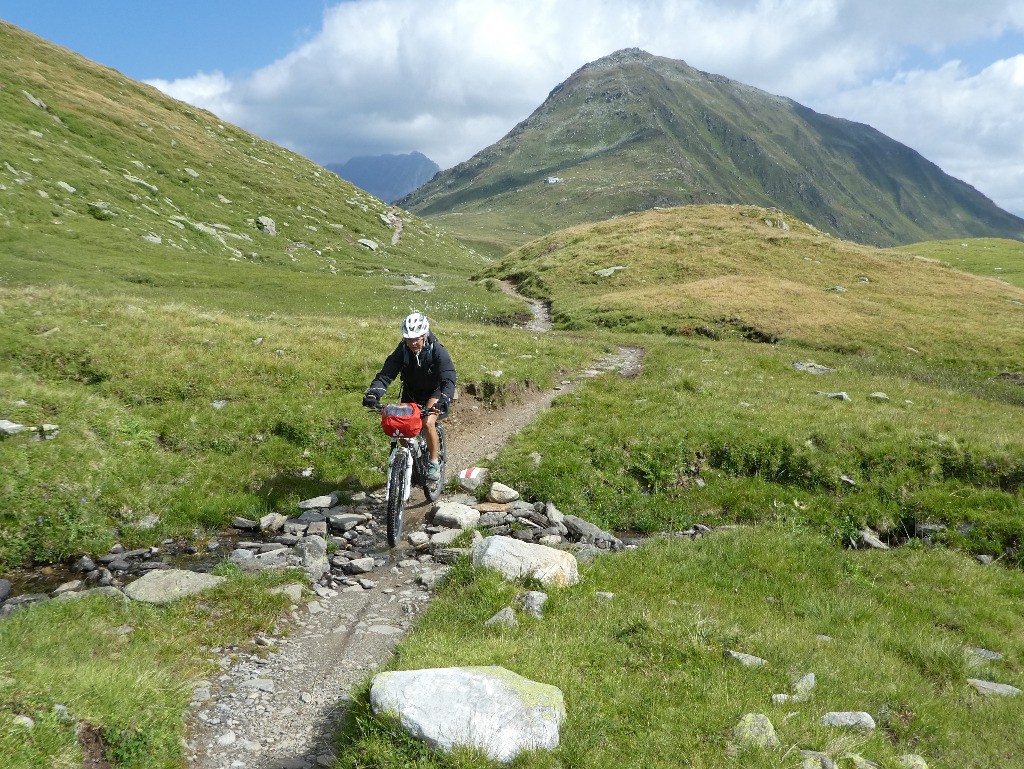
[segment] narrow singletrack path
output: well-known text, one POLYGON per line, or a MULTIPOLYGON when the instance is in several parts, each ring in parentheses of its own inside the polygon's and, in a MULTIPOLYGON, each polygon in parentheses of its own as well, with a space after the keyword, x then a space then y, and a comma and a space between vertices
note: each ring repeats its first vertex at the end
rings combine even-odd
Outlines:
MULTIPOLYGON (((205 697, 194 702, 188 717, 188 756, 190 769, 309 769, 334 765, 333 741, 354 687, 388 662, 398 641, 411 629, 414 618, 430 603, 432 585, 443 567, 428 560, 421 561, 407 545, 387 553, 388 564, 369 573, 374 587, 355 586, 338 591, 321 591, 311 603, 294 605, 280 631, 245 647, 211 650, 211 657, 223 671, 198 687, 205 697)), ((445 424, 449 439, 448 469, 451 474, 495 454, 510 437, 524 428, 560 394, 571 390, 578 380, 616 371, 625 377, 639 374, 643 352, 640 348, 620 347, 585 371, 563 377, 562 384, 553 390, 524 392, 514 404, 492 409, 468 396, 461 397, 445 424)), ((406 532, 420 528, 432 506, 416 488, 407 508, 406 532)), ((543 331, 551 328, 549 308, 542 302, 531 301, 532 330, 543 331)), ((509 283, 502 288, 517 296, 509 283)))

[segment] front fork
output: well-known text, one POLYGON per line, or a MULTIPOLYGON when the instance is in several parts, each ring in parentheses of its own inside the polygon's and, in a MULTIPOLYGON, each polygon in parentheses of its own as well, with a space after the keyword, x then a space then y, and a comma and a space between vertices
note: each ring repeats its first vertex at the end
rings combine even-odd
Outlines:
MULTIPOLYGON (((417 449, 412 440, 407 444, 404 440, 395 444, 389 457, 388 474, 388 478, 390 479, 395 461, 400 452, 408 455, 410 460, 406 463, 405 472, 405 478, 403 503, 408 501, 411 492, 413 467, 418 459, 418 453, 417 449)), ((389 501, 390 489, 390 483, 388 483, 385 490, 386 494, 385 498, 385 502, 389 501)))

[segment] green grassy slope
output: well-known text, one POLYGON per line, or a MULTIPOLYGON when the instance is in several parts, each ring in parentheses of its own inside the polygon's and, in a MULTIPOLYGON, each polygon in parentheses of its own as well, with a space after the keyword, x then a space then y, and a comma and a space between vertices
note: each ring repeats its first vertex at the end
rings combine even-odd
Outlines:
POLYGON ((62 283, 109 295, 122 292, 187 301, 220 308, 251 308, 263 303, 280 303, 299 310, 335 310, 355 301, 359 313, 384 304, 389 310, 406 275, 430 274, 436 283, 458 282, 457 291, 481 305, 493 300, 463 278, 481 259, 419 219, 405 214, 400 242, 392 246, 396 223, 384 221, 390 207, 305 159, 147 87, 0 22, 0 131, 4 136, 0 164, 0 285, 62 283), (277 236, 262 233, 255 223, 260 216, 276 222, 277 236), (358 242, 364 239, 380 244, 375 252, 358 242))
POLYGON ((901 252, 937 260, 949 266, 975 275, 994 278, 1024 289, 1024 244, 1018 241, 994 238, 978 238, 969 240, 933 241, 913 244, 895 249, 901 252))
POLYGON ((643 213, 554 233, 517 250, 491 269, 495 274, 515 278, 524 290, 551 301, 555 319, 566 328, 599 327, 687 336, 734 337, 785 341, 811 349, 890 355, 926 366, 955 366, 991 373, 1024 368, 1024 291, 1008 282, 973 276, 917 255, 917 250, 883 251, 832 238, 795 219, 770 210, 739 206, 691 206, 643 213), (597 272, 617 268, 608 276, 597 272))
POLYGON ((869 127, 819 114, 792 102, 718 76, 704 74, 682 63, 629 49, 585 66, 553 91, 543 105, 499 142, 442 174, 400 202, 484 248, 500 253, 535 237, 572 225, 659 206, 711 203, 737 203, 777 207, 823 230, 864 244, 889 245, 946 237, 1024 237, 1024 221, 1001 210, 971 187, 951 177, 913 151, 869 127), (545 183, 550 176, 562 179, 558 184, 545 183))
POLYGON ((358 407, 360 394, 395 341, 398 320, 414 308, 427 313, 459 362, 462 384, 479 383, 500 394, 504 383, 549 382, 559 368, 581 358, 569 342, 496 329, 524 310, 522 304, 468 277, 488 262, 425 222, 403 211, 400 239, 391 208, 308 161, 9 25, 0 24, 0 377, 0 418, 29 426, 59 424, 59 439, 36 442, 27 434, 0 441, 0 564, 45 561, 108 546, 114 539, 152 543, 167 535, 195 536, 229 522, 231 515, 271 510, 350 477, 367 484, 379 481, 379 432, 358 407), (254 221, 265 215, 276 220, 277 235, 262 233, 254 221), (411 291, 410 277, 435 286, 431 292, 411 291), (137 525, 154 514, 161 524, 144 532, 137 525), (363 238, 379 243, 376 252, 359 243, 363 238), (501 362, 502 381, 489 373, 501 362))

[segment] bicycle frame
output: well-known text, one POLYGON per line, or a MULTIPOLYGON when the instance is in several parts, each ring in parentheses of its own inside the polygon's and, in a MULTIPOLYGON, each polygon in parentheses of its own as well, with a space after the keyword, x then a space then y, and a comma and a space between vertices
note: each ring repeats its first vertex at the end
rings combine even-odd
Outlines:
MULTIPOLYGON (((405 477, 403 503, 408 501, 411 491, 413 470, 426 449, 425 442, 422 437, 418 436, 414 438, 397 438, 392 441, 392 449, 389 456, 388 469, 388 477, 390 477, 397 458, 401 452, 409 455, 409 460, 405 465, 405 477)), ((385 489, 385 501, 390 500, 390 482, 385 489)))

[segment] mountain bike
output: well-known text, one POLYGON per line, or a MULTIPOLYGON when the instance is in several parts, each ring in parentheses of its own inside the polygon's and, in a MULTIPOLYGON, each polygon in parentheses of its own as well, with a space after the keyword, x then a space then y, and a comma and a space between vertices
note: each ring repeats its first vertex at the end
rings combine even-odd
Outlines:
POLYGON ((404 510, 413 485, 419 485, 430 502, 436 500, 444 487, 446 462, 446 440, 444 430, 440 423, 435 425, 439 439, 438 456, 440 471, 437 481, 430 481, 427 477, 429 453, 425 439, 422 434, 423 421, 429 412, 415 403, 383 405, 375 409, 381 416, 382 429, 391 439, 386 488, 386 511, 388 540, 390 547, 395 547, 401 538, 404 521, 404 510))

